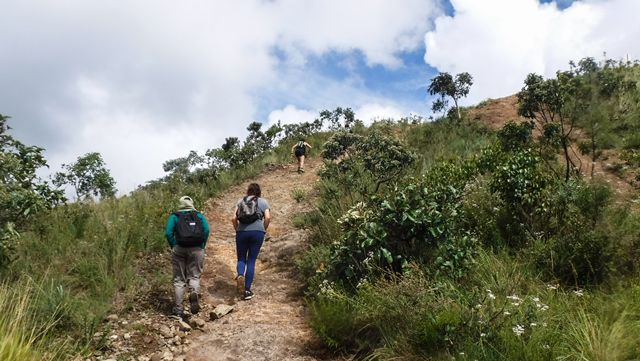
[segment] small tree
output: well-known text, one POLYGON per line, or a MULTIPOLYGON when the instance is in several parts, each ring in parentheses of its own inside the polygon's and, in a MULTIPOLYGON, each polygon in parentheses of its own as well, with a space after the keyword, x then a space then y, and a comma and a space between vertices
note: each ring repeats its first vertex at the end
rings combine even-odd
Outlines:
POLYGON ((461 120, 461 115, 458 102, 462 98, 467 96, 473 83, 473 78, 469 73, 465 72, 457 74, 455 78, 450 74, 446 72, 442 72, 432 79, 428 89, 429 95, 439 95, 439 99, 435 100, 432 106, 433 112, 446 111, 448 104, 446 97, 450 97, 453 101, 457 117, 457 120, 461 120))
POLYGON ((558 72, 556 78, 544 80, 542 76, 535 74, 529 74, 525 81, 525 85, 517 95, 519 104, 518 114, 527 118, 535 120, 542 134, 549 134, 551 129, 557 129, 558 141, 563 150, 565 162, 565 181, 568 181, 572 170, 576 168, 570 156, 571 145, 570 136, 575 124, 575 114, 572 108, 573 103, 572 95, 576 89, 576 84, 573 80, 574 75, 569 72, 558 72))
POLYGON ((591 58, 583 58, 576 64, 570 61, 571 71, 575 76, 576 90, 574 94, 576 109, 580 111, 580 124, 589 132, 589 141, 579 144, 582 153, 591 155, 591 177, 594 177, 594 166, 602 151, 601 138, 608 124, 608 120, 618 117, 624 112, 619 106, 621 96, 631 90, 635 90, 636 86, 635 81, 628 81, 620 68, 626 66, 610 60, 605 61, 603 66, 591 58))
POLYGON ((323 124, 326 120, 330 125, 330 129, 335 130, 339 130, 342 128, 348 129, 356 124, 357 120, 356 120, 354 111, 350 108, 345 108, 337 107, 334 111, 324 110, 320 112, 320 120, 323 124))
POLYGON ((169 177, 175 177, 183 181, 185 181, 191 172, 192 169, 198 165, 203 163, 204 161, 203 157, 197 154, 197 152, 192 150, 187 157, 182 157, 174 159, 169 160, 163 163, 163 170, 170 173, 169 177))
POLYGON ((76 162, 72 164, 63 164, 63 168, 67 172, 57 172, 54 177, 53 183, 57 186, 62 186, 66 184, 73 186, 75 190, 77 199, 79 200, 91 195, 98 196, 101 198, 113 197, 117 190, 115 187, 115 181, 110 174, 109 170, 105 168, 105 163, 100 153, 92 152, 78 158, 76 162))
POLYGON ((41 211, 49 209, 65 201, 63 192, 52 188, 37 177, 36 172, 39 168, 48 166, 43 154, 44 149, 36 146, 28 146, 13 138, 8 132, 11 128, 6 124, 10 117, 0 114, 0 268, 6 267, 11 261, 15 243, 21 230, 28 224, 31 217, 41 211))

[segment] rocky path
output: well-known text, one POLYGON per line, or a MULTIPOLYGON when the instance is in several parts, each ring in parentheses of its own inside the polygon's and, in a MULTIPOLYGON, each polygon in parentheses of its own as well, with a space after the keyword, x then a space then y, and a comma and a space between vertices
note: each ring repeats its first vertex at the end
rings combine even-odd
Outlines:
POLYGON ((307 173, 297 174, 295 165, 281 166, 266 172, 257 178, 232 188, 221 197, 208 202, 205 212, 212 229, 212 234, 207 246, 205 268, 203 276, 203 302, 211 307, 221 304, 234 305, 234 311, 220 319, 207 323, 201 334, 191 338, 191 345, 184 359, 197 361, 212 360, 315 360, 312 349, 314 343, 312 333, 306 321, 300 282, 295 276, 292 262, 293 256, 302 248, 305 237, 304 232, 294 228, 292 221, 295 215, 308 209, 312 203, 313 185, 317 179, 317 171, 320 163, 313 160, 307 164, 307 173), (234 279, 236 262, 235 247, 235 233, 229 220, 234 206, 238 199, 244 195, 249 182, 260 183, 263 198, 267 199, 271 205, 272 222, 268 232, 269 239, 263 245, 256 268, 256 275, 252 289, 255 295, 250 301, 237 301, 234 279), (293 196, 303 194, 305 198, 298 202, 293 196))

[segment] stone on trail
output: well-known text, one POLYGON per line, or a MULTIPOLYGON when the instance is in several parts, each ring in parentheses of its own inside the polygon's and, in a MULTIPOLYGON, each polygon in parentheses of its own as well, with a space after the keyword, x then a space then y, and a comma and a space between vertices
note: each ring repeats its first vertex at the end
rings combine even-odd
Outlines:
POLYGON ((210 312, 210 319, 212 320, 216 320, 226 315, 234 310, 234 306, 232 306, 224 304, 220 304, 216 306, 212 312, 210 312))
POLYGON ((190 326, 195 329, 202 329, 206 325, 205 321, 201 319, 196 317, 192 317, 189 321, 190 326))
POLYGON ((184 332, 191 331, 192 329, 192 327, 187 323, 182 320, 178 320, 179 330, 182 331, 186 331, 184 332))
POLYGON ((168 327, 164 325, 160 325, 158 329, 158 330, 163 337, 166 338, 173 338, 174 334, 169 327, 168 327))
POLYGON ((109 315, 108 315, 106 319, 110 322, 114 322, 118 320, 119 318, 120 317, 116 314, 111 314, 109 315))

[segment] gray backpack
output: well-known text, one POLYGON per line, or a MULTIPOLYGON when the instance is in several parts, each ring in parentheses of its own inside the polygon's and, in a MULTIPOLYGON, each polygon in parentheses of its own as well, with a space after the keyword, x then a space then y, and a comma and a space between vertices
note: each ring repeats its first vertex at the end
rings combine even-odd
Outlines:
POLYGON ((258 220, 263 218, 262 213, 258 206, 258 197, 250 195, 243 198, 237 205, 237 213, 236 213, 238 221, 243 224, 250 224, 258 220))

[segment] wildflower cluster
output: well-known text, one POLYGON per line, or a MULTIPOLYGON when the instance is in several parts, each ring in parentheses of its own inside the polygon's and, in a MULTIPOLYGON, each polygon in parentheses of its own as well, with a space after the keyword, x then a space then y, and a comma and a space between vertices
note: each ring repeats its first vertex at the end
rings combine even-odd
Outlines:
POLYGON ((544 314, 550 307, 542 301, 540 296, 522 296, 515 294, 509 294, 502 296, 494 292, 490 289, 486 289, 479 302, 475 303, 471 309, 472 314, 476 331, 474 333, 479 336, 481 341, 496 335, 497 330, 508 326, 513 334, 517 337, 526 337, 533 332, 533 329, 539 327, 547 327, 546 317, 544 314))

